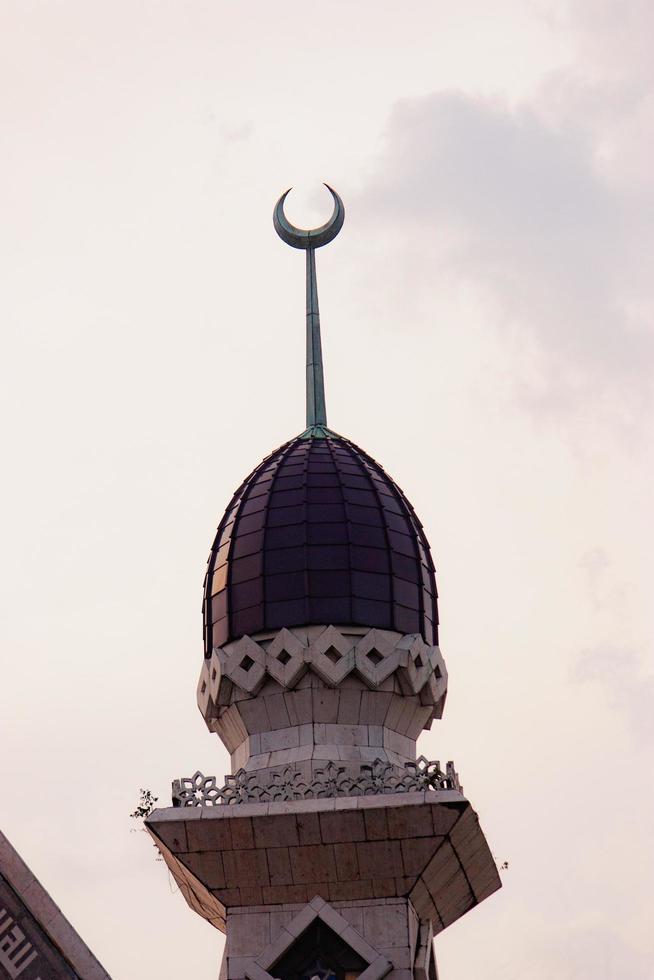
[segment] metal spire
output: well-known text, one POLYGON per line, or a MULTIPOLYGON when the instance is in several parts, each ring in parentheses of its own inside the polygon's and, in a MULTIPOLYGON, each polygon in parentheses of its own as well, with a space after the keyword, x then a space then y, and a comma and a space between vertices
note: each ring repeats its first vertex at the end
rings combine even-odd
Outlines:
POLYGON ((293 247, 306 250, 306 419, 307 431, 317 427, 326 428, 327 422, 317 286, 315 249, 331 242, 339 232, 343 224, 345 212, 341 198, 329 185, 325 184, 334 199, 334 211, 328 222, 316 229, 308 230, 299 229, 288 221, 283 210, 285 200, 290 189, 281 196, 275 207, 273 221, 275 229, 282 240, 293 247))

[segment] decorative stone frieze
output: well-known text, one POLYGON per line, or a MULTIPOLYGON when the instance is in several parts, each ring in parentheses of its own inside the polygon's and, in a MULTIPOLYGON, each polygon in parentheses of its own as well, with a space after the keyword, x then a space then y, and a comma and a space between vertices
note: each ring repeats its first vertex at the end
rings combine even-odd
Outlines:
POLYGON ((204 661, 197 691, 198 705, 208 727, 219 735, 233 754, 248 736, 315 723, 354 725, 380 725, 414 740, 423 728, 429 728, 433 718, 441 718, 447 691, 447 672, 439 647, 429 647, 418 634, 405 635, 378 629, 328 626, 289 630, 284 628, 275 633, 252 637, 246 636, 213 651, 211 658, 204 661), (318 696, 309 689, 326 688, 326 694, 318 696), (415 710, 410 710, 407 698, 415 710))
POLYGON ((172 806, 181 807, 210 806, 258 802, 281 802, 295 800, 398 793, 431 790, 453 790, 461 794, 462 788, 452 762, 448 762, 444 772, 438 761, 430 761, 421 755, 415 762, 407 763, 402 770, 380 759, 361 765, 359 775, 353 775, 344 767, 329 761, 321 768, 316 769, 312 780, 308 782, 302 770, 288 766, 279 772, 249 773, 243 768, 233 775, 226 776, 223 787, 216 787, 216 777, 207 777, 198 771, 193 776, 172 781, 172 806))
POLYGON ((292 690, 307 671, 313 671, 329 686, 338 687, 346 677, 354 672, 372 689, 378 689, 388 677, 396 673, 406 694, 420 694, 427 685, 430 689, 431 699, 435 706, 444 700, 447 687, 447 672, 439 647, 427 645, 419 634, 404 635, 386 630, 326 626, 291 630, 284 628, 276 633, 242 637, 224 647, 214 648, 211 658, 205 660, 198 688, 198 698, 200 709, 204 715, 209 701, 221 705, 229 703, 232 684, 251 696, 257 694, 269 674, 284 690, 292 690))

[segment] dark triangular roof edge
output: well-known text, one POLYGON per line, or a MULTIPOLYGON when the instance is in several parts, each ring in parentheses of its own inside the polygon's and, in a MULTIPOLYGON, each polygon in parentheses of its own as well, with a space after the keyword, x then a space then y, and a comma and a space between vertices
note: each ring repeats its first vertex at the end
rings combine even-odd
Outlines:
POLYGON ((3 833, 0 830, 0 873, 41 929, 68 962, 80 980, 111 980, 111 978, 54 901, 3 833))

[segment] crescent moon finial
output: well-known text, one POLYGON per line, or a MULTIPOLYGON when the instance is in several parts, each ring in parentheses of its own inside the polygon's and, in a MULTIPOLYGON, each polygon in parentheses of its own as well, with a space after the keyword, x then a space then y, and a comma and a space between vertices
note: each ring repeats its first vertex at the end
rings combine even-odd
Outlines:
POLYGON ((343 225, 345 214, 343 202, 335 190, 325 183, 324 185, 331 193, 334 203, 332 216, 326 223, 315 229, 307 230, 298 228, 288 221, 284 213, 284 202, 292 187, 288 189, 278 200, 273 213, 273 223, 279 237, 285 242, 295 248, 302 249, 312 249, 320 247, 329 243, 337 236, 343 225))
POLYGON ((325 184, 335 202, 332 216, 325 224, 315 229, 308 230, 297 228, 288 221, 284 213, 284 203, 290 188, 278 200, 273 213, 274 228, 281 239, 292 247, 305 250, 306 254, 306 420, 307 428, 305 434, 307 438, 320 438, 328 435, 326 412, 324 379, 316 273, 315 250, 333 240, 342 228, 345 212, 342 200, 334 189, 325 184))

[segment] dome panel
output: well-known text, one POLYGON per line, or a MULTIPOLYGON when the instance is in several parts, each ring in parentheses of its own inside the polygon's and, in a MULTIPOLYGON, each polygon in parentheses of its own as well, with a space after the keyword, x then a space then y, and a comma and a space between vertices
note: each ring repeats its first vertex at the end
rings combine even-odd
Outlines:
POLYGON ((346 439, 331 433, 323 438, 298 437, 279 448, 259 465, 238 489, 220 525, 210 555, 205 584, 205 654, 243 635, 292 626, 330 624, 367 626, 421 634, 427 644, 437 645, 437 600, 434 571, 428 544, 417 516, 399 488, 375 461, 346 439))

